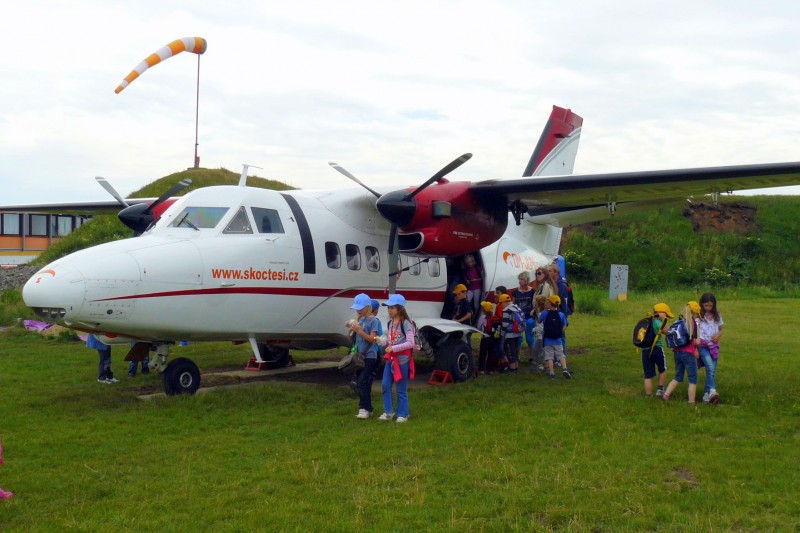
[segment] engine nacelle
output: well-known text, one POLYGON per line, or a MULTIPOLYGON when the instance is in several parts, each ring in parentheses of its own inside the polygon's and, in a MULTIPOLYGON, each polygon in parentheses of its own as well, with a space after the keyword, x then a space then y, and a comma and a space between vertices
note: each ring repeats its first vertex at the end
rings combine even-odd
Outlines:
POLYGON ((409 223, 400 226, 401 231, 399 238, 400 250, 405 253, 435 256, 457 256, 475 251, 485 247, 496 241, 504 234, 508 222, 507 207, 504 202, 489 202, 483 201, 470 191, 470 182, 448 182, 443 179, 438 183, 426 188, 413 198, 415 205, 413 217, 409 223))

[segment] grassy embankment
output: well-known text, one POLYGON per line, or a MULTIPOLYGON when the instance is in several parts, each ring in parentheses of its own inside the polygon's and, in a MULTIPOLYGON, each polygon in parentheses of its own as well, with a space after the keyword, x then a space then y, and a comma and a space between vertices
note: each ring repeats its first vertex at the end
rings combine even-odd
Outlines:
MULTIPOLYGON (((136 399, 137 384, 155 384, 157 376, 140 377, 111 386, 95 383, 97 355, 77 343, 50 340, 17 329, 0 333, 0 425, 5 447, 0 487, 17 492, 14 499, 0 503, 0 527, 9 531, 107 530, 174 531, 216 530, 373 531, 456 531, 795 530, 800 526, 800 475, 797 468, 800 406, 800 341, 790 318, 800 312, 800 300, 753 298, 749 292, 719 292, 726 330, 717 380, 724 402, 718 407, 686 405, 684 384, 668 402, 643 398, 640 361, 629 340, 633 322, 657 299, 676 307, 694 295, 685 290, 632 296, 632 302, 607 302, 605 316, 575 314, 568 332, 575 380, 550 380, 529 372, 483 377, 459 385, 415 388, 411 392, 412 421, 404 425, 354 419, 357 403, 347 387, 270 382, 258 386, 143 402, 136 399)), ((179 348, 203 369, 245 363, 248 347, 212 343, 179 348)), ((114 350, 115 370, 124 377, 120 351, 114 350)))

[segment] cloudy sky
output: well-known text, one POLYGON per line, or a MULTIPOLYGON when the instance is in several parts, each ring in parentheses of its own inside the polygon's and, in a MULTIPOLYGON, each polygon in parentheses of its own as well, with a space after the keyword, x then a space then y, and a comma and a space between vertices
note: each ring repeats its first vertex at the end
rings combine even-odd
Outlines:
POLYGON ((254 173, 302 188, 349 187, 350 183, 326 164, 334 160, 371 185, 417 184, 465 151, 475 157, 450 177, 459 181, 520 176, 553 104, 571 108, 585 119, 576 173, 729 165, 800 160, 800 3, 793 1, 572 1, 314 1, 272 2, 28 0, 4 6, 0 27, 0 204, 104 199, 106 195, 92 177, 102 174, 125 195, 156 179, 194 164, 196 56, 185 52, 151 68, 118 95, 113 90, 141 60, 172 40, 188 36, 205 37, 209 50, 200 58, 199 153, 202 167, 240 170, 243 162, 264 168, 254 173))

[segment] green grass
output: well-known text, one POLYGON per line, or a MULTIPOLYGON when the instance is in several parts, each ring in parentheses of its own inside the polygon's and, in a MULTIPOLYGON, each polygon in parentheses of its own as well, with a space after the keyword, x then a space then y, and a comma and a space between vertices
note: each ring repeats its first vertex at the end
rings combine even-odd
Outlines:
POLYGON ((800 232, 797 196, 722 197, 721 204, 753 207, 753 220, 743 233, 710 229, 698 232, 684 215, 684 205, 617 217, 597 223, 578 226, 565 230, 561 251, 567 261, 567 271, 570 281, 595 285, 608 285, 610 264, 629 264, 629 288, 640 290, 659 290, 665 287, 684 287, 711 286, 715 288, 748 285, 768 285, 781 290, 795 289, 800 275, 800 241, 796 237, 800 232))
MULTIPOLYGON (((800 525, 800 471, 797 467, 800 420, 800 345, 795 326, 800 300, 788 298, 719 299, 726 329, 718 375, 722 405, 690 407, 685 402, 685 384, 676 391, 669 403, 643 397, 640 360, 629 341, 634 322, 658 300, 676 307, 694 295, 675 291, 603 304, 605 314, 575 314, 568 335, 575 380, 550 380, 529 373, 484 377, 459 385, 413 388, 410 394, 412 418, 406 425, 355 420, 357 401, 347 387, 280 382, 185 397, 138 401, 136 384, 157 385, 157 375, 108 386, 95 383, 97 354, 76 343, 48 339, 17 329, 0 333, 0 427, 5 447, 0 486, 17 494, 13 500, 0 501, 0 528, 6 531, 197 531, 287 530, 292 531, 440 531, 796 530, 800 525)), ((202 369, 245 363, 248 347, 211 342, 176 348, 175 354, 193 357, 202 369)), ((114 349, 114 371, 124 377, 122 350, 114 349)), ((314 351, 295 358, 320 357, 314 351)))

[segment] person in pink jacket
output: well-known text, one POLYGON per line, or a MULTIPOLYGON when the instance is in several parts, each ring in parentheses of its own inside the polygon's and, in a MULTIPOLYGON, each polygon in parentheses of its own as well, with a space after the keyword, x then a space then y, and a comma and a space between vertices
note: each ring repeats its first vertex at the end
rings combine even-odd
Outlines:
POLYGON ((378 420, 389 421, 396 417, 398 423, 407 422, 409 417, 408 388, 408 380, 414 378, 415 371, 412 353, 415 342, 415 326, 408 316, 405 308, 407 300, 400 294, 392 294, 387 301, 381 305, 387 306, 390 319, 385 331, 386 339, 385 353, 384 358, 386 362, 383 375, 382 388, 384 411, 378 420), (396 385, 397 403, 397 411, 394 410, 392 384, 396 385))

